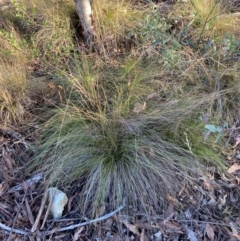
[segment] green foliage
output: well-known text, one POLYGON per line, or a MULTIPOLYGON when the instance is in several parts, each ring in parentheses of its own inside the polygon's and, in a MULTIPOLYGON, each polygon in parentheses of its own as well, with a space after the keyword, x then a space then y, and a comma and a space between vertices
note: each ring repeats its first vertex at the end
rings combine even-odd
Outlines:
POLYGON ((162 197, 170 192, 174 192, 179 186, 179 180, 190 179, 194 177, 196 161, 191 153, 176 145, 165 134, 166 130, 174 130, 179 122, 201 105, 201 101, 185 101, 184 105, 177 101, 151 106, 151 101, 146 101, 146 106, 142 105, 142 109, 135 111, 135 101, 145 101, 150 89, 146 88, 147 79, 151 74, 151 68, 144 68, 141 62, 127 59, 118 69, 107 68, 104 72, 99 72, 99 69, 89 64, 83 60, 71 66, 72 73, 66 76, 73 88, 66 106, 59 109, 52 119, 47 122, 42 135, 41 145, 30 169, 41 168, 47 175, 49 183, 61 184, 81 180, 83 186, 80 195, 80 201, 85 212, 94 213, 101 203, 106 202, 115 209, 126 196, 130 204, 135 205, 140 202, 139 208, 144 210, 149 202, 154 206, 158 205, 160 192, 162 197), (143 198, 139 199, 139 193, 143 194, 143 198))
POLYGON ((231 34, 226 34, 226 35, 222 40, 222 49, 224 52, 224 56, 233 55, 238 55, 240 52, 240 41, 235 38, 235 35, 231 34))
MULTIPOLYGON (((234 15, 226 14, 221 5, 217 1, 195 0, 183 2, 187 12, 176 21, 160 14, 158 8, 142 6, 134 7, 131 0, 101 0, 92 1, 94 33, 93 43, 89 49, 83 46, 74 27, 75 15, 74 1, 20 1, 12 0, 15 9, 13 14, 18 21, 19 32, 13 27, 0 29, 1 62, 0 60, 0 120, 7 124, 23 124, 27 113, 33 103, 29 95, 31 83, 28 71, 28 57, 37 56, 40 70, 36 74, 47 69, 55 73, 50 82, 45 81, 43 90, 44 100, 33 91, 37 98, 36 103, 43 102, 44 110, 40 113, 41 133, 38 147, 28 171, 42 171, 46 176, 46 185, 64 185, 75 182, 79 185, 79 201, 84 213, 93 215, 98 207, 103 203, 114 209, 127 197, 128 203, 145 212, 148 207, 159 207, 159 200, 165 198, 168 193, 176 193, 183 181, 193 180, 204 169, 204 165, 214 165, 224 170, 220 149, 224 139, 225 127, 217 124, 227 120, 230 124, 237 118, 234 114, 239 104, 239 68, 238 63, 227 62, 239 56, 239 43, 235 29, 238 23, 234 15), (46 93, 52 87, 61 86, 60 101, 53 101, 46 93), (195 118, 202 112, 209 114, 209 122, 200 122, 195 118), (54 110, 50 119, 44 118, 49 103, 54 110), (28 30, 22 32, 21 27, 28 30), (226 21, 233 23, 229 26, 226 21)), ((39 111, 33 108, 34 115, 39 115, 39 111)))
POLYGON ((158 45, 161 49, 166 49, 170 47, 177 49, 181 49, 181 46, 176 39, 167 32, 171 27, 171 25, 167 22, 165 18, 161 18, 158 14, 157 10, 153 10, 149 13, 151 14, 147 14, 144 18, 139 24, 138 28, 138 32, 141 43, 146 44, 148 44, 154 46, 158 45))
POLYGON ((19 1, 15 0, 11 0, 11 2, 13 5, 15 9, 15 11, 14 15, 21 20, 24 21, 25 24, 30 24, 28 25, 35 24, 36 24, 34 20, 33 19, 34 14, 35 16, 36 10, 34 7, 30 8, 27 5, 25 1, 21 0, 19 1))
POLYGON ((224 161, 220 154, 221 150, 220 142, 216 147, 216 137, 208 134, 218 132, 218 134, 222 133, 219 127, 212 125, 205 125, 195 117, 196 118, 187 119, 183 120, 177 132, 176 142, 179 142, 179 138, 181 139, 180 143, 182 143, 184 148, 188 149, 196 158, 206 165, 211 165, 216 166, 220 169, 224 170, 225 166, 224 161), (206 130, 204 133, 204 128, 206 130), (208 135, 206 137, 206 132, 208 135))

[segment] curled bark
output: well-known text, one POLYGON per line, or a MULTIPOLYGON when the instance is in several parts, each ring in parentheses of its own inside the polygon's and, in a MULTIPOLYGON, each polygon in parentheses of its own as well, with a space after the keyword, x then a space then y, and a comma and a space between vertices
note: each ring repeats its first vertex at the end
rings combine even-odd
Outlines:
POLYGON ((89 45, 91 41, 93 33, 92 16, 92 11, 90 3, 90 0, 75 0, 76 5, 76 9, 80 19, 84 32, 84 40, 87 45, 89 45))

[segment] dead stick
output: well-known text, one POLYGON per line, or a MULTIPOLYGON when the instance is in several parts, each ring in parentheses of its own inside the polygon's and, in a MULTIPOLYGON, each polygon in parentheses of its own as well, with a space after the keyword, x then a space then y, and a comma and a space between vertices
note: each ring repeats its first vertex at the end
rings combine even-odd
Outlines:
POLYGON ((13 232, 19 234, 25 235, 29 235, 30 234, 29 230, 27 233, 27 231, 15 229, 7 226, 1 223, 0 224, 0 228, 1 228, 10 232, 13 232))
POLYGON ((35 232, 37 228, 42 214, 44 209, 44 207, 48 197, 48 190, 46 190, 42 201, 41 206, 39 210, 38 215, 33 226, 32 227, 31 232, 35 232))
POLYGON ((105 220, 113 216, 114 215, 126 206, 125 204, 123 205, 122 205, 114 211, 103 216, 102 217, 91 220, 81 223, 75 225, 71 225, 63 228, 48 231, 46 234, 47 235, 49 235, 53 233, 54 232, 60 232, 73 229, 76 228, 90 224, 104 220, 105 220))
MULTIPOLYGON (((114 211, 99 218, 95 219, 85 222, 78 224, 65 227, 57 230, 55 229, 48 232, 47 233, 46 235, 49 235, 55 232, 60 232, 73 229, 79 227, 84 226, 89 224, 107 219, 113 216, 114 215, 126 206, 125 204, 123 205, 122 205, 117 209, 114 211)), ((26 235, 30 235, 30 231, 27 231, 15 229, 7 226, 1 223, 0 224, 0 228, 1 228, 10 232, 13 232, 19 234, 26 235)), ((39 210, 38 216, 31 230, 31 232, 35 231, 38 225, 40 217, 41 217, 40 210, 39 210)), ((48 192, 46 192, 44 198, 45 199, 47 195, 46 194, 48 192)), ((41 203, 44 207, 43 203, 45 204, 46 201, 41 203)), ((41 207, 40 209, 43 207, 41 205, 41 207)))
POLYGON ((40 230, 44 229, 44 226, 46 221, 48 217, 53 203, 53 199, 54 197, 53 196, 55 195, 55 191, 53 195, 50 195, 49 191, 48 189, 49 196, 49 200, 50 198, 49 203, 44 219, 42 223, 42 225, 40 229, 40 230))

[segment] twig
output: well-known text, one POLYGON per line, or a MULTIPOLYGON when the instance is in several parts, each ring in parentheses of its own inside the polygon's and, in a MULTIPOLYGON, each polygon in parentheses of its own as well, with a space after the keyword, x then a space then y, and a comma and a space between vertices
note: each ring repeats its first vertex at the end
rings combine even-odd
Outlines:
POLYGON ((55 194, 55 193, 51 195, 49 191, 49 188, 48 191, 48 195, 50 200, 49 201, 48 207, 43 221, 42 224, 41 229, 40 227, 41 230, 44 229, 44 226, 47 219, 49 215, 53 202, 53 197, 55 194))
MULTIPOLYGON (((122 205, 114 211, 103 216, 102 217, 87 221, 79 224, 73 225, 68 226, 63 228, 57 229, 52 230, 47 232, 46 235, 50 235, 56 232, 60 232, 70 230, 79 227, 83 226, 97 222, 108 219, 114 215, 126 206, 126 204, 124 204, 122 205)), ((0 224, 0 228, 1 228, 10 232, 13 232, 18 234, 27 235, 25 236, 32 234, 30 233, 34 231, 36 230, 36 226, 32 228, 31 232, 30 231, 26 231, 12 228, 5 225, 1 223, 0 224)), ((37 224, 38 224, 38 222, 34 222, 37 224)))
MULTIPOLYGON (((12 227, 14 227, 16 223, 17 219, 21 209, 26 197, 27 191, 27 189, 24 194, 24 196, 21 203, 20 202, 19 208, 15 216, 12 227)), ((7 240, 8 241, 10 240, 12 232, 13 232, 14 228, 12 228, 10 232, 9 236, 7 240)))
POLYGON ((7 226, 1 223, 0 224, 0 228, 1 228, 10 232, 13 232, 19 234, 25 235, 29 235, 30 234, 29 230, 27 233, 27 231, 15 229, 7 226))
POLYGON ((45 204, 47 201, 48 195, 48 191, 45 191, 44 196, 42 200, 42 201, 38 214, 33 226, 32 227, 31 232, 35 232, 37 228, 40 221, 40 219, 42 215, 45 205, 45 204))
POLYGON ((80 227, 90 224, 104 220, 105 220, 113 216, 114 215, 126 206, 124 203, 123 205, 122 205, 114 211, 103 216, 102 217, 91 220, 81 223, 73 225, 72 225, 62 228, 55 230, 57 229, 52 230, 46 233, 48 234, 45 235, 49 235, 53 233, 54 232, 60 232, 69 230, 80 227))

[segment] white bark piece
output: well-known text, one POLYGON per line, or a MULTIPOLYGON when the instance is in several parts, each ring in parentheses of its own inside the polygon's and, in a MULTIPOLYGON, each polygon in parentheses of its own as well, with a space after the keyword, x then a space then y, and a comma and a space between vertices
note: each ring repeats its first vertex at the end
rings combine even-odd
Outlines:
POLYGON ((76 9, 81 21, 82 26, 84 31, 84 36, 86 44, 89 45, 93 33, 92 16, 92 9, 90 4, 90 0, 75 0, 76 4, 76 9))

